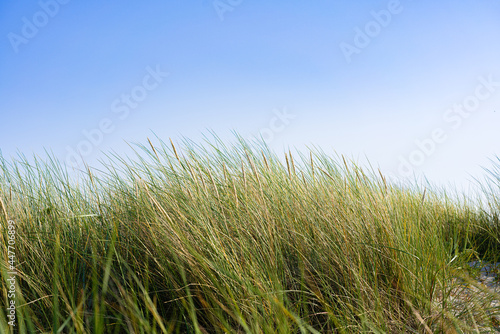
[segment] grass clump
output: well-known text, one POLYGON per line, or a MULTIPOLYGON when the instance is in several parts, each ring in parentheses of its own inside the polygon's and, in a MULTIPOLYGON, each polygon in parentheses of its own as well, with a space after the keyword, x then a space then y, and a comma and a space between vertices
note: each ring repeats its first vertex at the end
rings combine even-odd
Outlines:
POLYGON ((495 309, 485 305, 489 294, 455 305, 457 287, 474 284, 468 262, 484 255, 498 245, 491 216, 463 202, 452 201, 429 190, 392 184, 381 175, 340 157, 332 158, 316 150, 307 155, 286 153, 283 162, 264 145, 252 146, 240 139, 236 145, 227 146, 216 138, 202 146, 186 140, 178 149, 172 142, 137 146, 136 157, 128 160, 112 153, 101 171, 89 169, 74 179, 58 161, 20 158, 10 162, 2 158, 0 171, 2 246, 0 331, 7 333, 11 330, 3 313, 8 302, 7 221, 16 223, 17 299, 17 329, 26 332, 99 333, 430 333, 475 332, 495 325, 495 309), (485 245, 478 236, 488 239, 488 246, 479 250, 478 245, 485 245))

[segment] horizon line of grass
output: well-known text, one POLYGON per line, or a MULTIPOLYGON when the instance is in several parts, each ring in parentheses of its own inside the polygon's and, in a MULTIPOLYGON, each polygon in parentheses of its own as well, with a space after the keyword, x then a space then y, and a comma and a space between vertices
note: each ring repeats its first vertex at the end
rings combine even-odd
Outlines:
POLYGON ((455 295, 457 288, 476 285, 473 270, 466 264, 473 260, 498 261, 499 246, 497 189, 492 179, 487 205, 493 213, 475 209, 465 201, 456 201, 428 189, 391 183, 379 171, 363 168, 342 156, 331 157, 317 149, 308 155, 286 152, 284 162, 263 143, 251 145, 237 135, 237 143, 229 146, 215 136, 201 145, 185 139, 181 148, 158 139, 159 144, 138 145, 135 158, 126 159, 114 153, 109 154, 103 170, 87 169, 78 179, 72 179, 67 169, 55 158, 7 161, 0 156, 0 185, 2 241, 0 331, 10 332, 4 312, 7 301, 7 220, 16 222, 17 294, 17 322, 20 332, 118 333, 309 333, 404 332, 425 333, 472 332, 496 325, 497 309, 488 304, 499 297, 491 293, 480 294, 457 306, 455 295))

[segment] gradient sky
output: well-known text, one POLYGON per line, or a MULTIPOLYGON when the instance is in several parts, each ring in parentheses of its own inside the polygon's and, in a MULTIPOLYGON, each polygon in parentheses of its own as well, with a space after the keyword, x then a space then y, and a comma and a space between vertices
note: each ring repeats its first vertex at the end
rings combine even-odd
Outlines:
POLYGON ((131 153, 126 143, 144 142, 155 133, 162 139, 188 137, 198 142, 209 128, 226 141, 233 141, 233 130, 247 138, 261 134, 273 149, 280 153, 289 147, 300 149, 312 145, 364 161, 365 155, 372 164, 391 176, 425 175, 430 181, 443 184, 467 185, 472 176, 483 177, 481 166, 490 167, 489 160, 500 153, 500 2, 496 0, 432 1, 328 1, 170 0, 138 2, 109 1, 43 0, 39 1, 1 1, 0 7, 0 148, 7 159, 21 153, 45 155, 44 149, 50 150, 62 161, 71 163, 74 152, 80 152, 85 161, 92 165, 107 151, 131 153))

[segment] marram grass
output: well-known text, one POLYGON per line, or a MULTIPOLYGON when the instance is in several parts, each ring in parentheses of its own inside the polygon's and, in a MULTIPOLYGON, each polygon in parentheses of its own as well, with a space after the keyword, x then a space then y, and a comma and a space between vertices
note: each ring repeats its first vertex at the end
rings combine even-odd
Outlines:
MULTIPOLYGON (((454 302, 456 287, 476 284, 467 262, 485 257, 494 262, 499 243, 496 191, 489 194, 491 210, 478 210, 464 201, 453 201, 428 189, 391 184, 380 173, 365 169, 341 157, 332 158, 316 150, 304 155, 287 153, 282 161, 264 145, 252 146, 240 139, 237 144, 226 146, 217 138, 202 145, 186 141, 179 148, 170 143, 139 145, 133 160, 110 155, 105 170, 88 169, 76 178, 53 158, 0 160, 0 217, 2 239, 0 333, 15 331, 8 323, 8 221, 16 222, 16 331, 25 333, 481 333, 498 326, 494 316, 500 312, 487 302, 498 297, 488 293, 473 296, 459 308, 454 302)), ((493 178, 489 189, 499 190, 493 178)))

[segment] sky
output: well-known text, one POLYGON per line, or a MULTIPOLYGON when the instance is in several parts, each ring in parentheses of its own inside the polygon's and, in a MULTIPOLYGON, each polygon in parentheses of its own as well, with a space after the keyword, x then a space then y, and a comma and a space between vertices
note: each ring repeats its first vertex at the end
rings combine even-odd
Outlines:
POLYGON ((234 141, 233 131, 248 139, 260 137, 279 155, 290 148, 300 150, 315 146, 330 154, 337 153, 372 165, 393 179, 426 178, 434 184, 467 187, 474 178, 481 178, 500 151, 500 3, 496 0, 432 1, 392 0, 341 1, 329 0, 306 1, 218 0, 153 0, 145 2, 53 0, 0 2, 0 148, 3 156, 9 160, 18 154, 46 156, 46 149, 72 168, 79 168, 83 161, 93 166, 110 150, 126 155, 131 153, 130 143, 145 143, 156 135, 166 141, 171 138, 176 142, 186 137, 198 142, 211 130, 226 142, 234 141))

